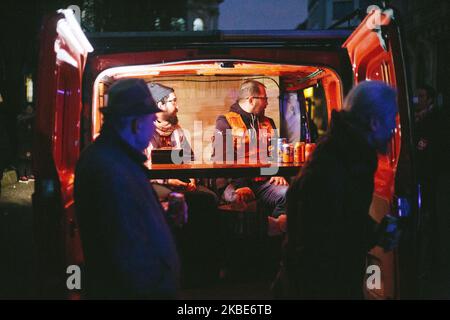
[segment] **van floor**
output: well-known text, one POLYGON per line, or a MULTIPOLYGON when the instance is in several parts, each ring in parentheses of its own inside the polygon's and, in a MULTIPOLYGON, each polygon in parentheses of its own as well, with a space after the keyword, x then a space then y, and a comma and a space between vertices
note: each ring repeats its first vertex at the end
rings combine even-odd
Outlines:
POLYGON ((239 240, 228 247, 226 257, 222 262, 220 268, 217 265, 207 266, 204 259, 201 264, 197 263, 191 264, 182 271, 182 287, 179 298, 186 299, 219 300, 234 300, 238 299, 245 300, 253 299, 258 300, 274 299, 270 287, 277 273, 280 259, 281 247, 281 238, 268 238, 263 240, 253 241, 246 239, 239 240))

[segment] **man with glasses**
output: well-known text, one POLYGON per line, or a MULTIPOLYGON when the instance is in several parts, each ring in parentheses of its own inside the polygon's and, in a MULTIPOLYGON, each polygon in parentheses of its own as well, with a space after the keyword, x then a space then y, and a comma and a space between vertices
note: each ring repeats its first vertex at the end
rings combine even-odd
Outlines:
MULTIPOLYGON (((175 177, 170 179, 157 179, 151 181, 160 201, 166 201, 170 193, 174 191, 183 193, 187 202, 189 215, 188 222, 177 234, 177 243, 182 261, 182 283, 185 288, 210 283, 219 277, 219 258, 217 249, 219 240, 219 224, 217 212, 217 198, 216 194, 203 185, 197 185, 196 179, 179 180, 175 177)), ((149 83, 148 87, 161 112, 156 114, 156 119, 154 123, 156 129, 146 153, 148 157, 153 149, 166 148, 182 149, 183 151, 191 150, 190 146, 179 123, 177 115, 178 111, 177 97, 173 88, 157 83, 149 83)))
MULTIPOLYGON (((217 162, 224 162, 226 159, 226 147, 227 129, 230 133, 234 143, 235 140, 240 141, 244 140, 245 151, 240 153, 232 150, 237 161, 242 160, 247 163, 253 162, 251 158, 255 151, 258 156, 252 158, 257 160, 259 155, 265 153, 258 150, 252 150, 251 139, 256 139, 256 141, 262 141, 263 135, 271 135, 276 128, 274 121, 264 115, 268 102, 265 85, 258 81, 254 80, 247 80, 241 84, 239 91, 237 102, 232 105, 229 112, 224 115, 219 116, 216 121, 216 131, 213 144, 214 148, 213 155, 213 160, 217 162), (243 154, 246 159, 237 159, 238 154, 243 154), (222 141, 222 148, 218 145, 222 141), (222 137, 221 141, 218 140, 222 137)), ((236 204, 244 204, 253 201, 256 197, 263 207, 269 208, 269 234, 279 234, 285 231, 286 220, 285 195, 288 188, 288 182, 282 177, 269 177, 265 176, 251 179, 245 178, 233 179, 225 190, 223 196, 226 201, 236 204)), ((258 149, 259 143, 256 144, 258 149)))

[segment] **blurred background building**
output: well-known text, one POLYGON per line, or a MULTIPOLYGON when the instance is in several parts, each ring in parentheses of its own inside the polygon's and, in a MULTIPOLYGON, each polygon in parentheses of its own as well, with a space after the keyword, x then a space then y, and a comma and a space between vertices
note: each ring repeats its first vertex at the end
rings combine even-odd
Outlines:
POLYGON ((450 102, 450 83, 448 75, 450 72, 450 19, 448 18, 450 14, 450 1, 446 0, 436 0, 432 1, 418 0, 393 0, 391 4, 398 7, 402 15, 405 30, 407 54, 408 58, 411 83, 414 89, 423 82, 432 86, 437 90, 438 96, 437 104, 449 106, 450 102))
POLYGON ((450 104, 450 85, 448 77, 450 70, 450 21, 448 17, 450 13, 450 2, 446 0, 427 1, 423 0, 395 0, 387 1, 365 0, 308 0, 308 19, 299 25, 298 29, 354 28, 360 23, 362 17, 366 14, 368 6, 374 4, 382 7, 384 3, 388 3, 399 10, 404 28, 408 71, 413 93, 420 84, 429 84, 437 90, 438 96, 437 105, 450 104), (340 20, 353 15, 349 20, 337 25, 340 20))
POLYGON ((45 16, 54 12, 59 9, 74 5, 80 7, 81 26, 85 32, 135 32, 158 31, 203 31, 214 30, 218 28, 219 6, 224 0, 142 0, 120 1, 92 0, 48 0, 44 1, 32 0, 25 2, 10 0, 5 0, 0 3, 0 112, 4 121, 11 143, 11 164, 17 151, 17 116, 30 105, 34 106, 35 102, 36 82, 39 40, 39 31, 45 16))

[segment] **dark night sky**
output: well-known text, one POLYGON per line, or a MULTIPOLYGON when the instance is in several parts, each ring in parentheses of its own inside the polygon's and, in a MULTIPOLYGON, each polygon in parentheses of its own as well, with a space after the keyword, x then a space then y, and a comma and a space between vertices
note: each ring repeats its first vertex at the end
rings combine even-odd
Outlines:
POLYGON ((307 0, 225 0, 220 6, 219 29, 224 30, 239 30, 252 29, 256 30, 281 29, 294 29, 307 18, 307 0))

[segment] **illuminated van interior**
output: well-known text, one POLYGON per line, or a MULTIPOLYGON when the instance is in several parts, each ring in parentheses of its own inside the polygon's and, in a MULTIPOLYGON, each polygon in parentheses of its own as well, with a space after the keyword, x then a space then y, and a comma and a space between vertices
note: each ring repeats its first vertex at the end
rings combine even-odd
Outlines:
MULTIPOLYGON (((205 61, 182 62, 154 65, 146 65, 117 67, 108 69, 99 74, 95 81, 94 86, 92 109, 92 137, 95 138, 99 133, 103 121, 99 109, 107 104, 107 91, 110 85, 119 79, 128 78, 141 78, 148 82, 157 82, 174 88, 178 102, 178 116, 181 127, 192 134, 195 122, 201 122, 204 143, 210 143, 217 116, 226 113, 236 100, 239 87, 244 80, 254 79, 263 83, 267 87, 268 105, 266 111, 266 116, 273 118, 283 137, 283 130, 287 131, 287 136, 292 130, 286 120, 290 117, 289 124, 293 122, 300 124, 300 115, 295 108, 295 100, 302 99, 320 134, 325 132, 332 109, 340 109, 342 101, 342 87, 339 77, 332 69, 316 66, 275 64, 249 61, 224 61, 209 60, 205 61), (291 120, 297 116, 299 122, 291 120)), ((293 130, 301 131, 299 126, 293 130)))

